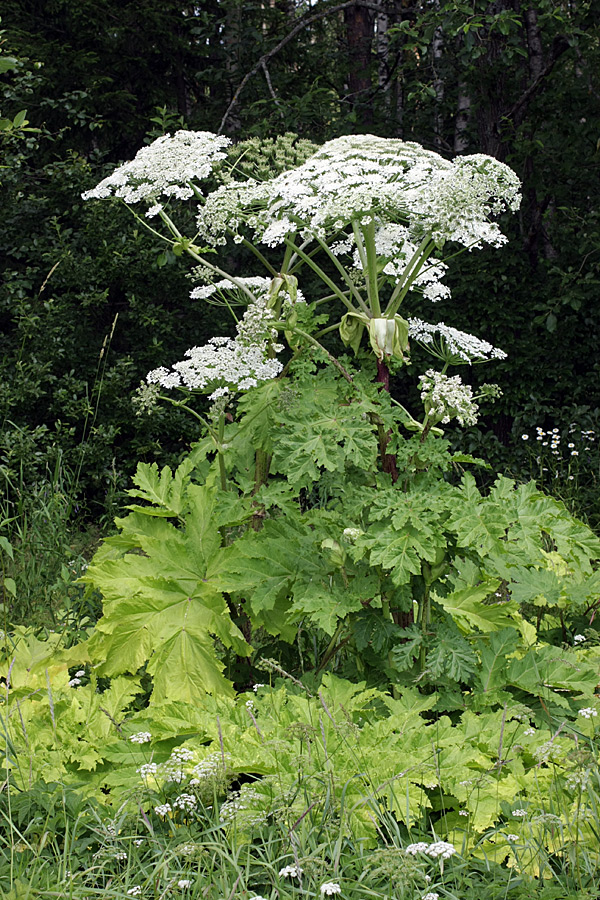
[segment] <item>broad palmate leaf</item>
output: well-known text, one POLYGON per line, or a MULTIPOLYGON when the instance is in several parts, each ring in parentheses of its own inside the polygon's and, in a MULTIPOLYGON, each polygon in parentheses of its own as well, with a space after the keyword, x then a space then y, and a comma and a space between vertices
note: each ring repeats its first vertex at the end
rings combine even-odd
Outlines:
MULTIPOLYGON (((176 489, 157 495, 157 503, 179 506, 186 528, 179 528, 162 518, 135 511, 119 522, 123 535, 107 539, 104 550, 89 566, 84 580, 98 588, 104 596, 104 613, 87 645, 90 658, 99 662, 98 674, 112 675, 137 671, 145 662, 154 678, 153 701, 176 700, 198 701, 207 692, 232 692, 232 685, 222 674, 224 666, 215 652, 214 638, 239 655, 247 655, 249 648, 240 632, 231 620, 227 604, 217 580, 225 559, 219 526, 236 523, 247 513, 239 503, 235 515, 231 504, 223 503, 214 488, 186 483, 176 489), (106 548, 112 541, 115 547, 112 559, 106 548), (180 499, 174 502, 175 492, 180 499)), ((170 481, 163 471, 160 482, 166 486, 170 481)))

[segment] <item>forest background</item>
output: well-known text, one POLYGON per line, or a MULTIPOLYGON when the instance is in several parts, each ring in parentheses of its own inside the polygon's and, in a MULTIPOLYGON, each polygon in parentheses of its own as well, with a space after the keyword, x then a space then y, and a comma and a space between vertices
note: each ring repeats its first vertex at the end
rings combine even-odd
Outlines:
MULTIPOLYGON (((153 0, 114 3, 108 0, 4 0, 2 15, 1 98, 0 369, 0 465, 7 512, 61 478, 69 479, 67 514, 82 508, 101 525, 110 523, 138 460, 174 463, 195 436, 194 423, 176 408, 162 409, 151 417, 135 417, 130 398, 148 370, 231 327, 226 310, 190 300, 186 263, 169 252, 159 254, 145 228, 132 229, 128 211, 117 204, 83 204, 79 195, 161 133, 184 128, 221 132, 237 140, 272 137, 290 131, 318 143, 348 133, 369 133, 417 142, 446 156, 482 152, 510 164, 524 182, 522 212, 502 223, 510 243, 501 250, 466 254, 451 272, 452 310, 439 303, 438 316, 509 351, 493 372, 504 393, 477 426, 460 435, 461 449, 490 459, 496 468, 525 476, 557 477, 566 495, 575 460, 549 457, 549 473, 536 459, 535 428, 599 430, 598 285, 600 281, 600 9, 596 0, 463 2, 439 0, 349 0, 342 2, 208 0, 195 4, 153 0)), ((591 449, 586 483, 578 486, 578 512, 595 520, 596 460, 591 449)), ((398 395, 413 390, 408 377, 395 383, 398 395)), ((227 268, 234 273, 242 264, 233 251, 227 268)))

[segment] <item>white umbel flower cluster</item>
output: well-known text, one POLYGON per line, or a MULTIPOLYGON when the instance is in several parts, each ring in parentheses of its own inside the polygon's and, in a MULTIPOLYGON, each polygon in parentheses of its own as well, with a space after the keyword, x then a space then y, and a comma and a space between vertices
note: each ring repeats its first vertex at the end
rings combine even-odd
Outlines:
POLYGON ((467 385, 463 384, 460 376, 448 376, 430 369, 419 378, 422 400, 431 420, 435 423, 447 424, 455 416, 461 425, 475 425, 477 420, 478 405, 474 402, 471 388, 467 385))
POLYGON ((409 318, 409 338, 417 341, 434 356, 444 361, 455 365, 476 362, 481 362, 493 359, 505 359, 507 355, 504 351, 475 336, 446 325, 442 322, 434 325, 417 318, 409 318))
POLYGON ((278 332, 271 326, 275 317, 273 312, 268 306, 268 294, 262 294, 254 303, 250 303, 242 319, 238 322, 236 338, 214 337, 204 346, 191 348, 185 352, 186 359, 174 364, 170 370, 162 366, 149 372, 145 380, 150 385, 160 385, 163 389, 183 388, 188 390, 204 392, 211 391, 209 398, 214 401, 224 398, 229 393, 254 387, 260 382, 275 378, 284 367, 280 361, 267 355, 269 344, 276 353, 282 350, 284 346, 274 343, 278 332))
POLYGON ((451 162, 417 144, 367 135, 343 136, 328 142, 302 165, 266 182, 226 185, 211 194, 200 211, 198 222, 200 233, 208 242, 220 243, 227 229, 237 230, 241 218, 245 218, 257 238, 270 247, 283 243, 287 235, 299 231, 307 236, 317 235, 323 238, 347 225, 352 218, 365 222, 372 216, 377 227, 402 220, 413 237, 430 233, 437 243, 452 239, 470 248, 487 243, 498 246, 507 240, 490 218, 506 209, 516 210, 520 203, 519 180, 510 167, 484 155, 462 156, 451 162))
POLYGON ((267 358, 262 347, 246 345, 231 338, 217 337, 210 339, 207 345, 191 348, 184 353, 188 358, 173 365, 171 371, 162 366, 148 373, 146 381, 150 384, 157 384, 166 389, 181 387, 196 391, 202 391, 213 388, 209 398, 215 400, 223 396, 224 390, 245 390, 257 385, 259 381, 264 381, 276 377, 282 369, 282 364, 279 360, 267 358))
MULTIPOLYGON (((180 130, 172 136, 168 134, 161 136, 150 145, 139 150, 134 159, 120 166, 93 189, 82 194, 83 199, 102 199, 113 196, 123 199, 126 203, 131 204, 144 200, 156 200, 159 196, 174 197, 183 200, 191 198, 195 193, 189 184, 205 179, 210 173, 217 162, 225 158, 224 149, 231 143, 231 139, 208 132, 180 130)), ((154 204, 149 213, 159 212, 159 205, 154 204)))
POLYGON ((225 290, 230 291, 239 290, 239 285, 242 284, 251 291, 255 291, 260 294, 267 292, 271 283, 271 278, 261 276, 237 277, 235 283, 229 280, 225 279, 207 285, 195 287, 190 293, 190 299, 207 299, 214 294, 225 290))

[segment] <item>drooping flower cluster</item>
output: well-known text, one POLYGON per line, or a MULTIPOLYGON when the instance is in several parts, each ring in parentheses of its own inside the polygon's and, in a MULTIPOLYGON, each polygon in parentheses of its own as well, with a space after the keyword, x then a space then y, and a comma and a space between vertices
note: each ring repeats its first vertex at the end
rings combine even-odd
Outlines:
POLYGON ((478 405, 474 402, 472 390, 468 385, 463 384, 460 376, 448 376, 430 369, 419 378, 422 399, 427 413, 433 422, 449 423, 452 418, 456 417, 461 425, 475 425, 477 420, 478 405))
POLYGON ((133 160, 123 164, 94 188, 81 195, 83 199, 102 199, 113 196, 123 199, 126 203, 131 204, 144 200, 156 201, 160 196, 173 197, 184 200, 193 197, 194 191, 189 185, 207 177, 217 162, 225 158, 224 149, 231 143, 230 139, 209 132, 180 130, 172 136, 167 134, 160 137, 148 146, 140 149, 133 160))
POLYGON ((448 363, 456 365, 461 364, 486 361, 492 359, 504 359, 507 355, 504 351, 475 336, 446 325, 442 322, 434 325, 417 318, 409 318, 409 337, 423 345, 432 355, 448 363))

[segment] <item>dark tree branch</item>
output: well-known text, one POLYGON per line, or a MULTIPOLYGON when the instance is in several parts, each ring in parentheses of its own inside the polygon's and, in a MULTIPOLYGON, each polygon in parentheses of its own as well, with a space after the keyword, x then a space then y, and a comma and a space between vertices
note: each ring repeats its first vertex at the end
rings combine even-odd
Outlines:
POLYGON ((274 47, 260 58, 244 77, 240 83, 222 119, 217 133, 221 134, 233 110, 237 104, 242 91, 253 76, 268 63, 270 59, 282 49, 298 34, 305 28, 315 22, 335 13, 353 7, 358 7, 380 11, 380 5, 369 0, 346 0, 346 2, 330 6, 317 13, 302 18, 294 28, 274 47))
POLYGON ((570 45, 566 38, 562 36, 557 36, 553 43, 549 62, 541 69, 539 74, 504 117, 502 117, 512 121, 530 101, 537 92, 545 79, 553 69, 555 64, 563 53, 569 49, 570 45))

